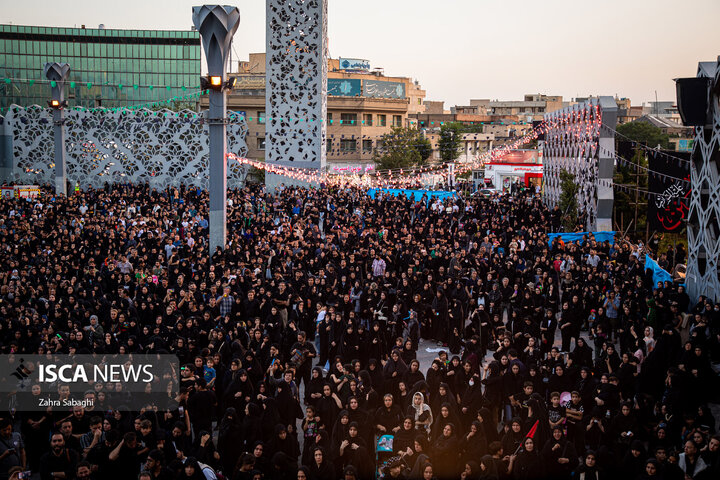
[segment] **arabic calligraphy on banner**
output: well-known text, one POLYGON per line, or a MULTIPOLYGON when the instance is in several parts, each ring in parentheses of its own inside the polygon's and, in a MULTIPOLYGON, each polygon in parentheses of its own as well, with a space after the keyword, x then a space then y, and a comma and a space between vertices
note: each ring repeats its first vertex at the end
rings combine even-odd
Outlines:
POLYGON ((373 80, 364 80, 364 96, 368 97, 383 98, 405 98, 405 84, 398 82, 393 82, 373 80))
POLYGON ((651 151, 649 161, 649 191, 655 194, 650 197, 648 204, 648 217, 651 229, 663 232, 676 232, 682 229, 687 219, 689 209, 690 183, 689 161, 682 161, 678 159, 685 159, 689 160, 690 156, 689 152, 668 152, 677 159, 651 151))

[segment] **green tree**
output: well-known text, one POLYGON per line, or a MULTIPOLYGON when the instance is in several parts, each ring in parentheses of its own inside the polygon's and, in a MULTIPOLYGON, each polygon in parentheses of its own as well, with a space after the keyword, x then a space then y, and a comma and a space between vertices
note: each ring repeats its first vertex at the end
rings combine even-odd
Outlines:
POLYGON ((419 130, 411 128, 397 127, 393 127, 390 133, 383 135, 380 139, 380 146, 377 147, 374 153, 374 159, 377 169, 382 170, 388 169, 405 168, 425 164, 432 153, 432 147, 430 143, 419 130))
POLYGON ((656 148, 659 144, 662 149, 670 149, 669 135, 663 133, 661 129, 651 124, 641 121, 635 121, 617 126, 616 131, 620 134, 628 138, 633 141, 644 144, 651 148, 656 148))
POLYGON ((420 157, 418 165, 425 165, 432 154, 432 144, 424 135, 420 134, 417 137, 417 141, 415 147, 420 157))
MULTIPOLYGON (((647 201, 646 195, 636 193, 636 189, 647 191, 648 180, 647 171, 648 163, 643 149, 638 148, 629 162, 640 167, 627 164, 623 162, 617 162, 613 183, 617 186, 614 190, 614 199, 615 221, 620 228, 626 228, 635 217, 636 201, 643 203, 647 201)), ((637 223, 633 223, 632 232, 644 231, 646 227, 647 209, 646 205, 638 205, 637 210, 637 223)))
MULTIPOLYGON (((648 200, 644 194, 637 194, 636 189, 647 192, 648 180, 648 163, 644 148, 640 145, 636 145, 632 159, 624 159, 632 164, 640 166, 624 165, 622 161, 617 163, 614 184, 627 187, 615 188, 614 208, 615 212, 615 222, 626 229, 632 218, 633 222, 632 232, 642 232, 646 231, 647 213, 647 206, 643 204, 648 200), (635 222, 635 212, 637 208, 637 221, 635 222), (636 201, 641 204, 636 206, 636 201)), ((650 148, 655 148, 659 145, 663 149, 670 149, 669 135, 663 133, 661 129, 648 123, 640 121, 636 121, 620 125, 616 128, 617 132, 632 141, 645 145, 650 148)), ((618 142, 627 139, 620 137, 615 137, 618 142)))
POLYGON ((560 181, 561 191, 559 199, 559 208, 563 215, 562 220, 563 225, 566 231, 573 231, 577 225, 578 211, 578 206, 577 195, 579 187, 574 176, 563 168, 560 172, 560 181))
POLYGON ((247 183, 257 183, 264 184, 265 182, 266 173, 264 169, 260 169, 250 165, 247 175, 246 180, 247 183))
POLYGON ((455 122, 450 122, 441 126, 439 143, 440 157, 445 162, 451 162, 460 156, 462 141, 462 135, 465 129, 463 124, 455 122))

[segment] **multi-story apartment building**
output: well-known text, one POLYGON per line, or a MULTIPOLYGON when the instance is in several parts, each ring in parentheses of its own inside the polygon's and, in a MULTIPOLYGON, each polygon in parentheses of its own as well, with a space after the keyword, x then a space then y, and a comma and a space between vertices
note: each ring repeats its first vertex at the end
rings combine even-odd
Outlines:
MULTIPOLYGON (((373 153, 383 135, 390 133, 393 127, 408 127, 415 121, 414 116, 423 113, 425 93, 418 82, 406 77, 385 76, 379 69, 371 70, 366 60, 342 59, 329 59, 328 66, 327 140, 327 162, 329 172, 342 172, 351 169, 372 169, 373 153)), ((239 62, 238 69, 236 84, 228 96, 228 109, 240 112, 245 116, 249 129, 247 140, 249 158, 264 159, 265 136, 265 53, 257 53, 249 55, 249 60, 239 62)), ((202 98, 201 107, 207 108, 207 98, 202 98)))

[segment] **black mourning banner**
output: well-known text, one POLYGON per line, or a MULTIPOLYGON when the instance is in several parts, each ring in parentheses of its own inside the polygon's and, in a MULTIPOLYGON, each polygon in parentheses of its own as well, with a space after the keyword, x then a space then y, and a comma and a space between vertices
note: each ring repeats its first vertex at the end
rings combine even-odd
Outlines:
POLYGON ((648 218, 651 230, 662 232, 679 232, 686 223, 689 209, 690 186, 690 152, 662 151, 648 150, 649 162, 648 183, 650 195, 648 201, 648 218))
POLYGON ((621 140, 617 142, 617 156, 629 160, 633 159, 635 153, 635 149, 638 144, 635 142, 621 140))

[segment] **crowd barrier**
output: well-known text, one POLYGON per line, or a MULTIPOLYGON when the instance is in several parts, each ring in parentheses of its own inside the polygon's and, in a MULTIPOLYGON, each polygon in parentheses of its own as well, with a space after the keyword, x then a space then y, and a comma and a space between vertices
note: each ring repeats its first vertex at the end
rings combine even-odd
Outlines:
POLYGON ((445 191, 423 190, 395 189, 380 189, 372 188, 374 189, 369 189, 367 193, 370 198, 374 199, 378 193, 395 196, 403 195, 413 199, 414 201, 418 201, 422 200, 423 196, 427 196, 428 201, 432 198, 438 198, 442 200, 448 198, 457 196, 456 192, 445 191))
POLYGON ((591 234, 593 235, 596 241, 601 242, 609 241, 611 245, 614 245, 614 237, 616 233, 615 231, 599 231, 595 232, 580 232, 554 233, 548 234, 548 242, 551 247, 555 238, 560 237, 565 243, 569 242, 573 243, 578 241, 582 244, 584 242, 583 237, 587 236, 591 234))

